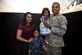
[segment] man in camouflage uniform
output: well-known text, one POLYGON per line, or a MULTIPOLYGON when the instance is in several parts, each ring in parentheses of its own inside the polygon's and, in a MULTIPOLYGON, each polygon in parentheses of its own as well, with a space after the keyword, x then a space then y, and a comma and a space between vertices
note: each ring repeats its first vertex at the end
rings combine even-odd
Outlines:
POLYGON ((43 22, 45 26, 50 28, 51 29, 51 33, 49 37, 49 43, 47 55, 61 55, 61 47, 64 47, 63 35, 64 35, 67 29, 67 21, 65 17, 66 16, 62 16, 64 15, 59 14, 60 8, 60 4, 58 2, 54 2, 52 5, 52 10, 53 14, 50 18, 49 21, 49 25, 43 18, 43 22))

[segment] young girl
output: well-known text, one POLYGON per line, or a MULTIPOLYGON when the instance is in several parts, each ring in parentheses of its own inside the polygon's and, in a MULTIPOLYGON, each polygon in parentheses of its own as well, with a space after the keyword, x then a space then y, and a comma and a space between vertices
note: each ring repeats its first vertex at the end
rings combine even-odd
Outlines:
POLYGON ((43 42, 43 39, 39 36, 39 29, 38 28, 36 28, 33 30, 34 39, 32 40, 32 42, 30 42, 30 44, 29 44, 29 55, 44 55, 47 50, 47 48, 45 47, 46 46, 45 43, 43 42), (44 49, 42 50, 42 49, 44 49), (43 50, 45 50, 43 51, 43 50))
POLYGON ((46 20, 48 24, 49 20, 50 14, 50 12, 48 8, 43 8, 43 9, 40 20, 41 20, 40 27, 40 34, 43 38, 47 45, 48 43, 49 45, 48 40, 48 36, 50 35, 51 31, 50 29, 44 26, 43 21, 46 20))

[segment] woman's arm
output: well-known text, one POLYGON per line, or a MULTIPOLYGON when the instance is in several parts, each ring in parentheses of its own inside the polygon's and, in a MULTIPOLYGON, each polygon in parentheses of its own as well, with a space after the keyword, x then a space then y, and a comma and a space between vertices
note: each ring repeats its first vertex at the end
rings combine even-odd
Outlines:
POLYGON ((21 41, 24 42, 29 42, 29 40, 27 40, 21 37, 22 31, 23 30, 18 29, 17 32, 16 39, 21 41))

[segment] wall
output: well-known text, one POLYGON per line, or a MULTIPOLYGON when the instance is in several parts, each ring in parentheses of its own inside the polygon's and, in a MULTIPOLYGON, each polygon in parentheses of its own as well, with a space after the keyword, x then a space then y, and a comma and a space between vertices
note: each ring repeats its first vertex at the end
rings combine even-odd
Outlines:
MULTIPOLYGON (((1 19, 0 17, 1 21, 0 19, 1 29, 1 33, 2 37, 1 35, 2 42, 1 40, 2 44, 1 47, 2 45, 2 51, 4 52, 3 55, 5 54, 6 55, 19 55, 19 48, 17 47, 17 43, 18 41, 16 39, 16 31, 19 24, 23 22, 23 17, 24 13, 0 13, 1 19)), ((64 14, 62 15, 66 16, 68 23, 68 28, 66 33, 63 38, 64 38, 65 43, 65 47, 63 48, 62 55, 70 55, 77 54, 78 55, 79 54, 78 50, 80 49, 78 47, 81 45, 78 43, 82 42, 80 41, 81 35, 80 37, 81 33, 81 25, 82 19, 81 21, 82 15, 81 16, 82 12, 82 11, 78 11, 80 12, 76 12, 64 14)), ((40 14, 33 14, 33 18, 34 22, 36 25, 37 26, 38 26, 40 21, 39 20, 40 14)))

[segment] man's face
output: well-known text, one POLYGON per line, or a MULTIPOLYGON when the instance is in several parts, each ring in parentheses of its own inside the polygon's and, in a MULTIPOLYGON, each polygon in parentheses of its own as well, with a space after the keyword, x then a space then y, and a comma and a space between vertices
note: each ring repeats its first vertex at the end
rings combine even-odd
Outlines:
POLYGON ((54 15, 58 14, 60 10, 60 5, 58 4, 53 4, 52 7, 52 11, 54 15))

